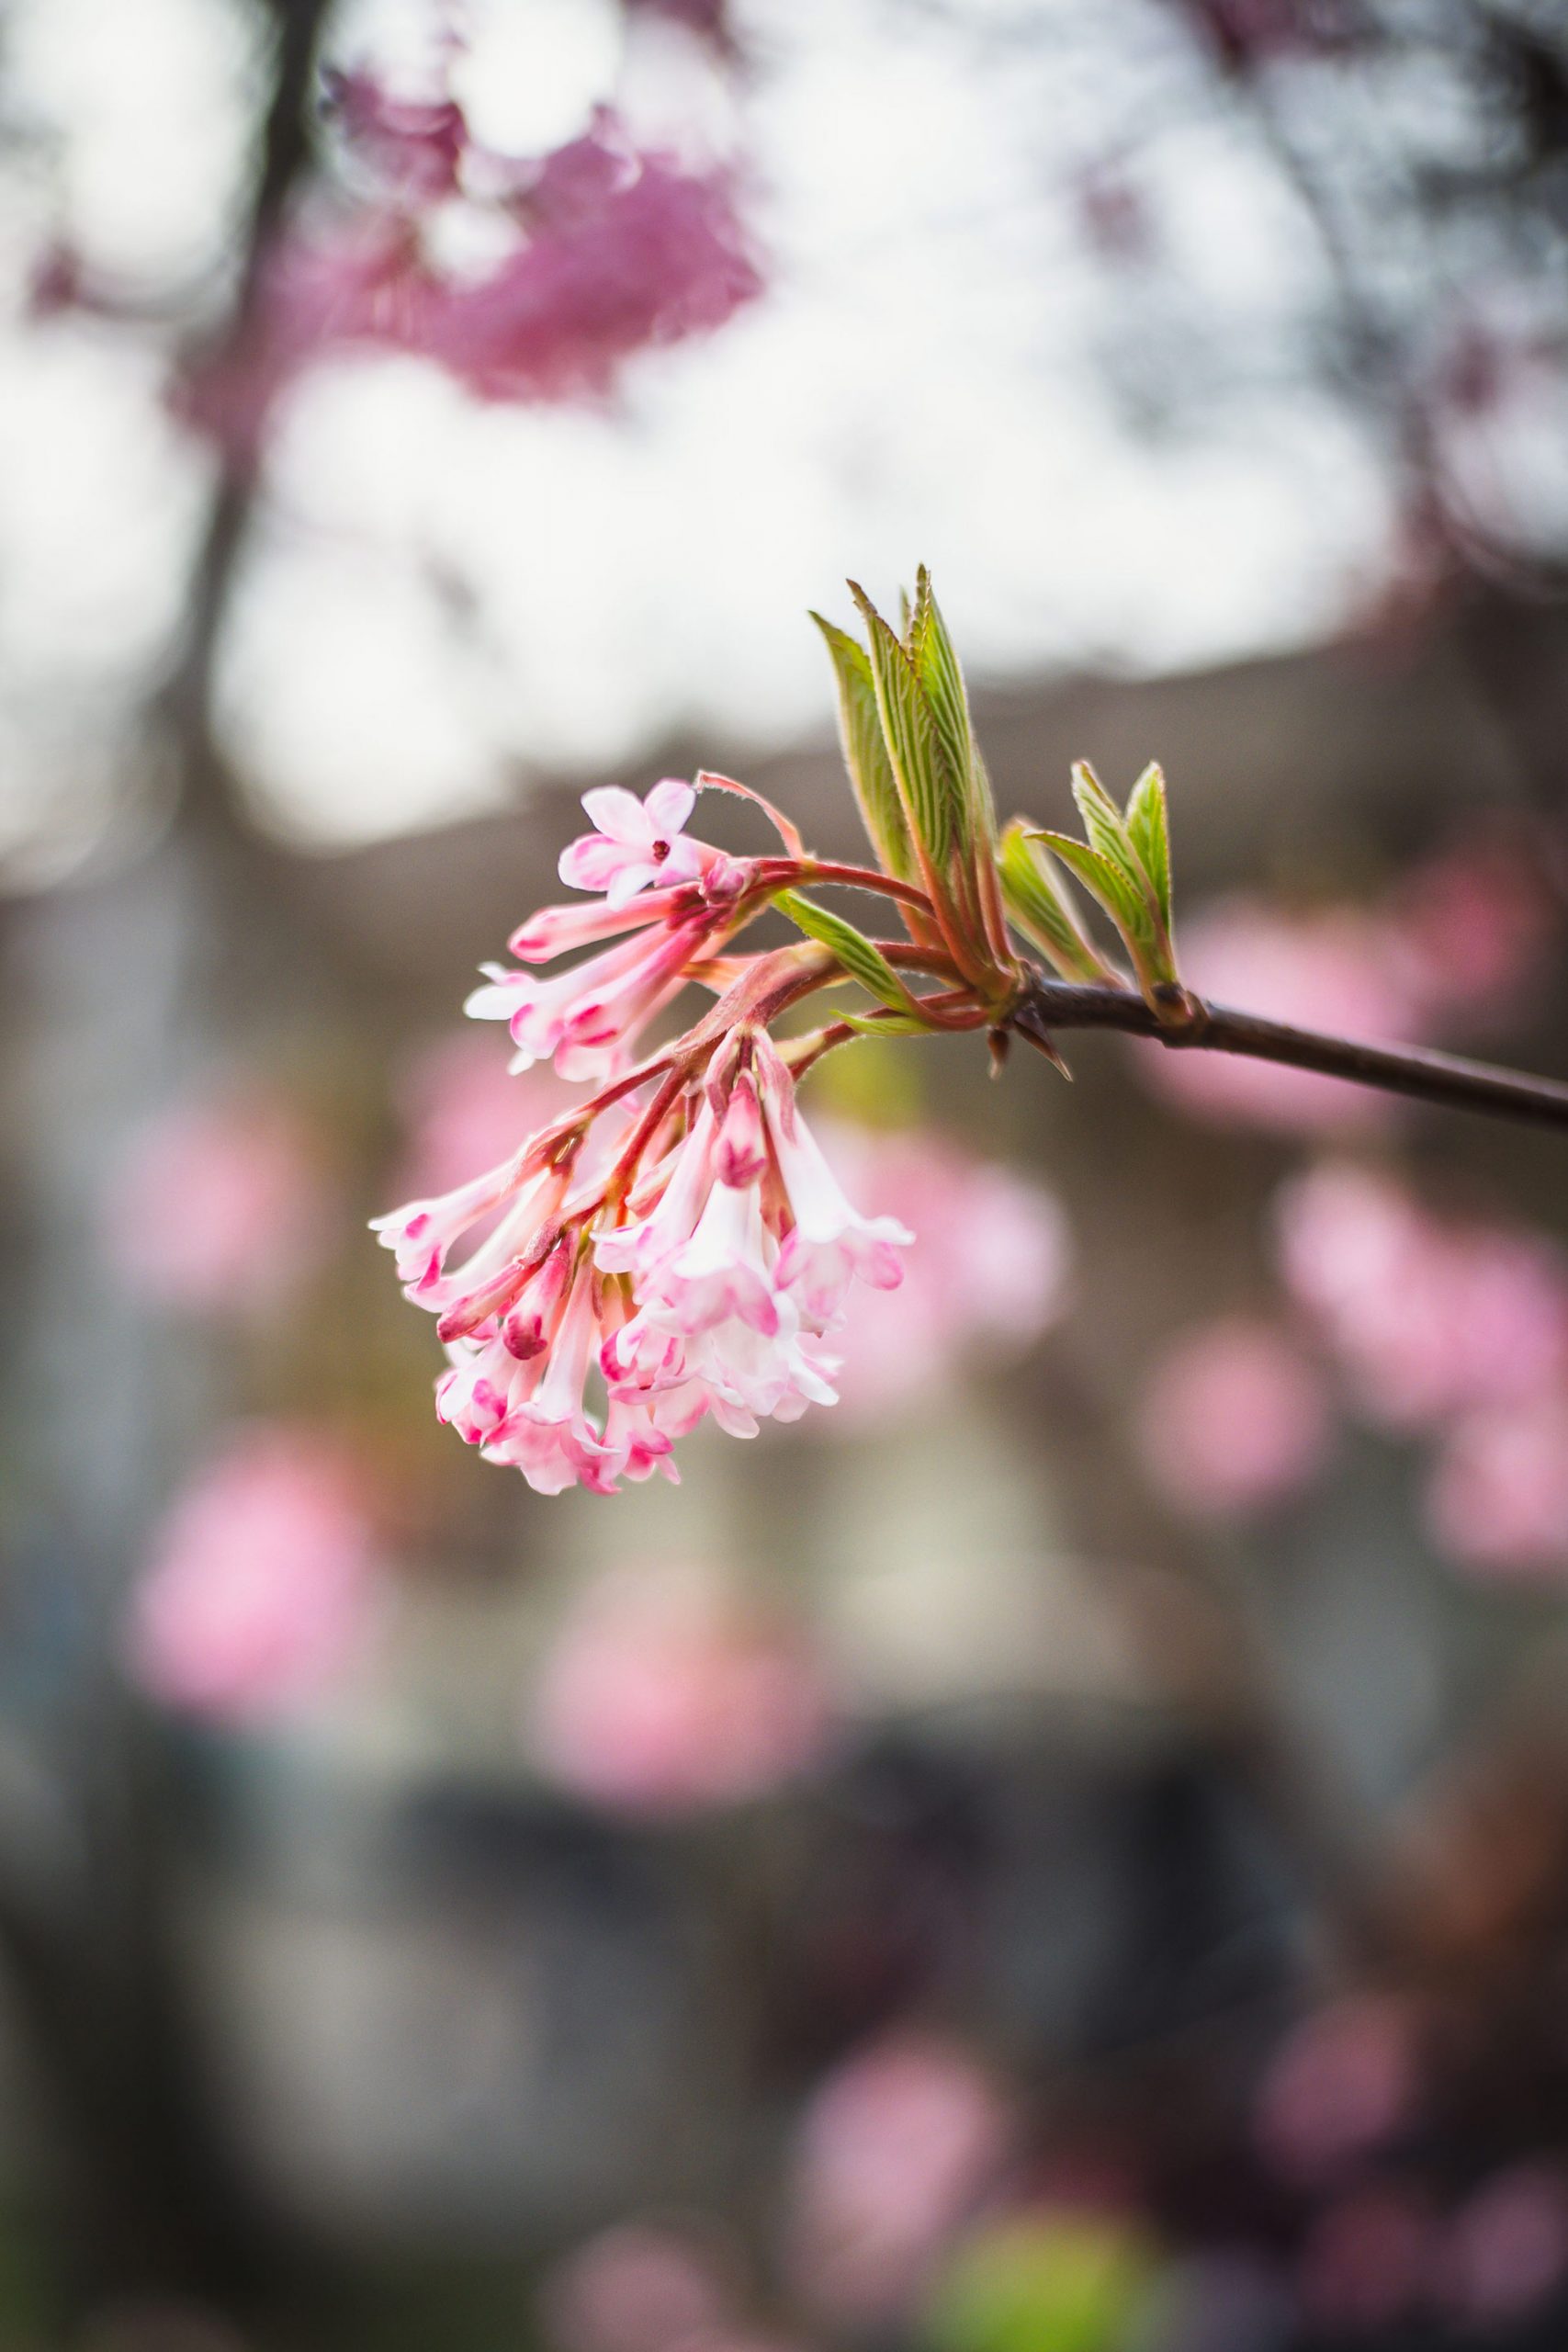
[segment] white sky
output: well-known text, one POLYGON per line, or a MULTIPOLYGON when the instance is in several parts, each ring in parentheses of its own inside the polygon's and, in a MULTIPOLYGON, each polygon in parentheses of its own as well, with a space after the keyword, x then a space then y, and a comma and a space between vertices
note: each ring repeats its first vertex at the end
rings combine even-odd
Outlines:
MULTIPOLYGON (((983 42, 987 0, 929 13, 894 0, 750 0, 739 12, 758 58, 737 119, 695 52, 667 40, 642 48, 624 96, 650 121, 687 118, 746 155, 771 290, 719 335, 638 361, 613 413, 480 408, 421 363, 359 360, 319 371, 293 398, 220 669, 222 724, 261 812, 293 838, 329 843, 444 821, 513 791, 519 771, 616 769, 635 780, 659 735, 694 723, 716 766, 827 723, 829 683, 807 605, 847 616, 846 571, 885 597, 926 560, 974 673, 1010 676, 1074 664, 1162 670, 1312 639, 1335 622, 1351 582, 1375 574, 1386 516, 1364 456, 1333 418, 1300 404, 1249 413, 1250 438, 1148 447, 1127 438, 1110 416, 1095 359, 1114 311, 1050 196, 1092 127, 1093 96, 1046 47, 983 42), (441 583, 458 583, 471 619, 458 628, 441 583)), ((51 825, 78 839, 107 775, 102 741, 175 628, 209 465, 164 419, 156 351, 119 329, 14 320, 0 338, 0 846, 51 825)), ((48 141, 5 185, 0 263, 15 300, 45 223, 60 220, 91 263, 139 285, 188 281, 222 253, 242 190, 254 50, 250 16, 231 0, 18 0, 11 15, 9 101, 48 141)), ((1215 333, 1290 329, 1314 260, 1270 182, 1216 123, 1168 132, 1134 161, 1160 216, 1168 253, 1150 300, 1192 286, 1215 333)), ((466 86, 490 138, 525 145, 570 135, 614 73, 619 40, 609 0, 492 0, 472 6, 466 86)), ((360 0, 332 44, 336 56, 416 57, 430 24, 422 0, 360 0)), ((1082 2, 1037 0, 1042 19, 1082 18, 1082 2)))

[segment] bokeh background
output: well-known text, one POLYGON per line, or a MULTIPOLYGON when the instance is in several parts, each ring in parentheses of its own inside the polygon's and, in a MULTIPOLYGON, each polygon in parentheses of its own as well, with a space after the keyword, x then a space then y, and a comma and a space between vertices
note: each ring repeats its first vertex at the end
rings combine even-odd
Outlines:
POLYGON ((698 1437, 679 1486, 543 1501, 434 1426, 431 1327, 400 1303, 365 1219, 492 1162, 556 1098, 457 1015, 474 966, 545 899, 583 788, 717 766, 773 796, 823 851, 854 854, 824 660, 804 614, 933 567, 1002 804, 1060 823, 1077 755, 1123 793, 1151 755, 1171 777, 1183 966, 1221 998, 1350 1034, 1441 1043, 1562 1075, 1568 858, 1568 34, 1558 0, 46 0, 0 15, 0 2344, 130 2352, 1303 2352, 1568 2342, 1568 1162, 1555 1136, 1374 1100, 1332 1082, 1092 1037, 992 1082, 963 1046, 857 1046, 812 1080, 812 1110, 859 1200, 919 1229, 906 1285, 861 1305, 837 1410, 746 1445, 698 1437))

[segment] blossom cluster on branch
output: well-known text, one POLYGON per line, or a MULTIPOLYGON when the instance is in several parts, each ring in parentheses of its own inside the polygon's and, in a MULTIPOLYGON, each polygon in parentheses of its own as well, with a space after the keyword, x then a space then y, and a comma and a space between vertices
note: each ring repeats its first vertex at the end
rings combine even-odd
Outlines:
MULTIPOLYGON (((838 676, 844 751, 878 865, 830 865, 808 855, 789 820, 735 782, 711 774, 658 784, 644 801, 615 786, 586 796, 594 830, 563 853, 561 878, 591 897, 536 911, 511 938, 512 964, 490 966, 467 1011, 507 1026, 519 1070, 540 1061, 594 1091, 484 1175, 375 1220, 412 1301, 435 1314, 450 1363, 438 1385, 438 1414, 467 1440, 546 1493, 674 1473, 672 1447, 706 1417, 737 1436, 836 1399, 834 1340, 855 1285, 897 1286, 908 1228, 852 1204, 800 1111, 797 1081, 825 1053, 860 1035, 987 1030, 998 1055, 1035 975, 1013 944, 1010 922, 1042 946, 1058 971, 1101 981, 1111 970, 1088 939, 1043 842, 1019 825, 1000 845, 956 655, 922 571, 899 634, 860 594, 870 646, 822 622, 838 676), (736 792, 761 808, 780 837, 778 854, 736 858, 687 831, 699 789, 736 792), (871 938, 806 891, 830 883, 876 895, 902 919, 902 937, 871 938), (649 1026, 693 983, 716 1001, 672 1042, 647 1050, 649 1026), (777 1026, 818 992, 853 982, 863 1002, 815 1027, 777 1026), (795 944, 737 954, 739 934, 772 907, 805 934, 795 944), (581 948, 593 951, 558 970, 540 970, 581 948)), ((1048 839, 1114 916, 1149 1001, 1180 1010, 1170 943, 1170 884, 1163 781, 1151 768, 1122 815, 1086 768, 1075 784, 1089 840, 1048 839)))
POLYGON ((490 966, 467 1011, 507 1025, 520 1069, 552 1060, 558 1076, 594 1090, 482 1176, 375 1220, 412 1300, 436 1314, 451 1363, 437 1389, 440 1417, 543 1492, 673 1473, 672 1445, 706 1417, 739 1436, 834 1400, 835 1341, 855 1284, 894 1288, 911 1234, 894 1217, 863 1215, 850 1202, 797 1106, 797 1081, 823 1055, 858 1036, 986 1031, 997 1068, 1016 1033, 1061 1066, 1051 1025, 1096 1025, 1324 1073, 1436 1101, 1568 1125, 1568 1087, 1426 1051, 1356 1043, 1224 1010, 1192 994, 1176 968, 1166 783, 1151 763, 1120 808, 1085 762, 1072 773, 1083 838, 1015 820, 1000 836, 956 654, 922 570, 897 632, 852 582, 868 633, 863 644, 818 616, 837 673, 842 749, 876 865, 829 863, 810 855, 789 820, 742 785, 709 772, 658 784, 643 802, 616 786, 586 796, 595 830, 566 849, 559 872, 589 899, 536 910, 511 938, 512 964, 490 966), (736 857, 686 831, 700 790, 733 792, 760 808, 779 835, 775 853, 736 857), (902 922, 901 936, 869 936, 813 894, 833 885, 877 897, 902 922), (716 1001, 671 1042, 647 1047, 649 1026, 693 984, 716 1001), (795 944, 739 954, 740 933, 771 908, 803 934, 795 944), (1086 928, 1068 876, 1110 920, 1126 963, 1110 959, 1086 928), (820 992, 846 985, 862 998, 813 1028, 798 1026, 799 1010, 820 992), (582 948, 593 952, 547 975, 538 968, 582 948))

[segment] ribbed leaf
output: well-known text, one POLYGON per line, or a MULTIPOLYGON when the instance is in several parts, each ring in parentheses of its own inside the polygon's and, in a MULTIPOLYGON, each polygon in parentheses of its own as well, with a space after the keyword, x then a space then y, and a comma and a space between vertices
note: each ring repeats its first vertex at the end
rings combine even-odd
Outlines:
POLYGON ((1163 774, 1157 763, 1150 763, 1137 781, 1127 804, 1126 830, 1154 892, 1168 938, 1172 927, 1172 892, 1167 792, 1163 774))
POLYGON ((995 821, 987 781, 976 755, 965 685, 959 659, 931 589, 929 574, 922 565, 918 574, 914 621, 911 632, 911 658, 932 711, 940 749, 964 807, 964 837, 989 843, 995 837, 995 821))
POLYGON ((914 1001, 906 984, 874 943, 845 920, 792 890, 779 893, 773 902, 801 931, 829 948, 848 973, 882 1003, 905 1013, 911 1011, 914 1001))
POLYGON ((821 632, 833 662, 838 690, 840 741, 845 763, 869 838, 884 867, 897 878, 911 880, 919 870, 897 781, 886 745, 870 661, 862 645, 816 612, 810 616, 821 632))
POLYGON ((1066 888, 1042 843, 1032 839, 1023 820, 1013 820, 1003 834, 997 861, 1009 917, 1045 953, 1057 971, 1067 979, 1098 982, 1108 978, 1108 969, 1080 928, 1066 888))
POLYGON ((1118 864, 1094 847, 1048 829, 1035 835, 1089 889, 1111 916, 1133 956, 1141 982, 1149 987, 1164 978, 1156 919, 1142 888, 1134 884, 1118 864))
POLYGON ((1090 844, 1121 870, 1130 883, 1141 889, 1145 883, 1138 859, 1122 813, 1087 761, 1075 762, 1072 772, 1072 790, 1090 844))
POLYGON ((891 1012, 870 1015, 847 1011, 836 1015, 847 1026, 863 1035, 874 1037, 930 1035, 932 1024, 918 1016, 891 1012))
POLYGON ((884 736, 910 828, 933 865, 944 866, 953 837, 953 794, 944 774, 931 707, 903 645, 856 583, 850 582, 852 592, 869 626, 870 660, 884 736))

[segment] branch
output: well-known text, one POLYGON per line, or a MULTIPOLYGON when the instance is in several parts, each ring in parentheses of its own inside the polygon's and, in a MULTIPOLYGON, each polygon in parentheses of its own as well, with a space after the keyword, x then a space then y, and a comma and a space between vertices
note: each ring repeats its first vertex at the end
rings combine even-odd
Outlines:
POLYGON ((1035 978, 1010 1023, 1037 1046, 1048 1046, 1052 1031, 1074 1027, 1102 1027, 1155 1038, 1170 1050, 1215 1050, 1280 1063, 1441 1104, 1568 1127, 1568 1083, 1510 1071, 1431 1050, 1373 1045, 1317 1033, 1190 998, 1192 1016, 1180 1026, 1166 1026, 1140 996, 1128 989, 1035 978))

